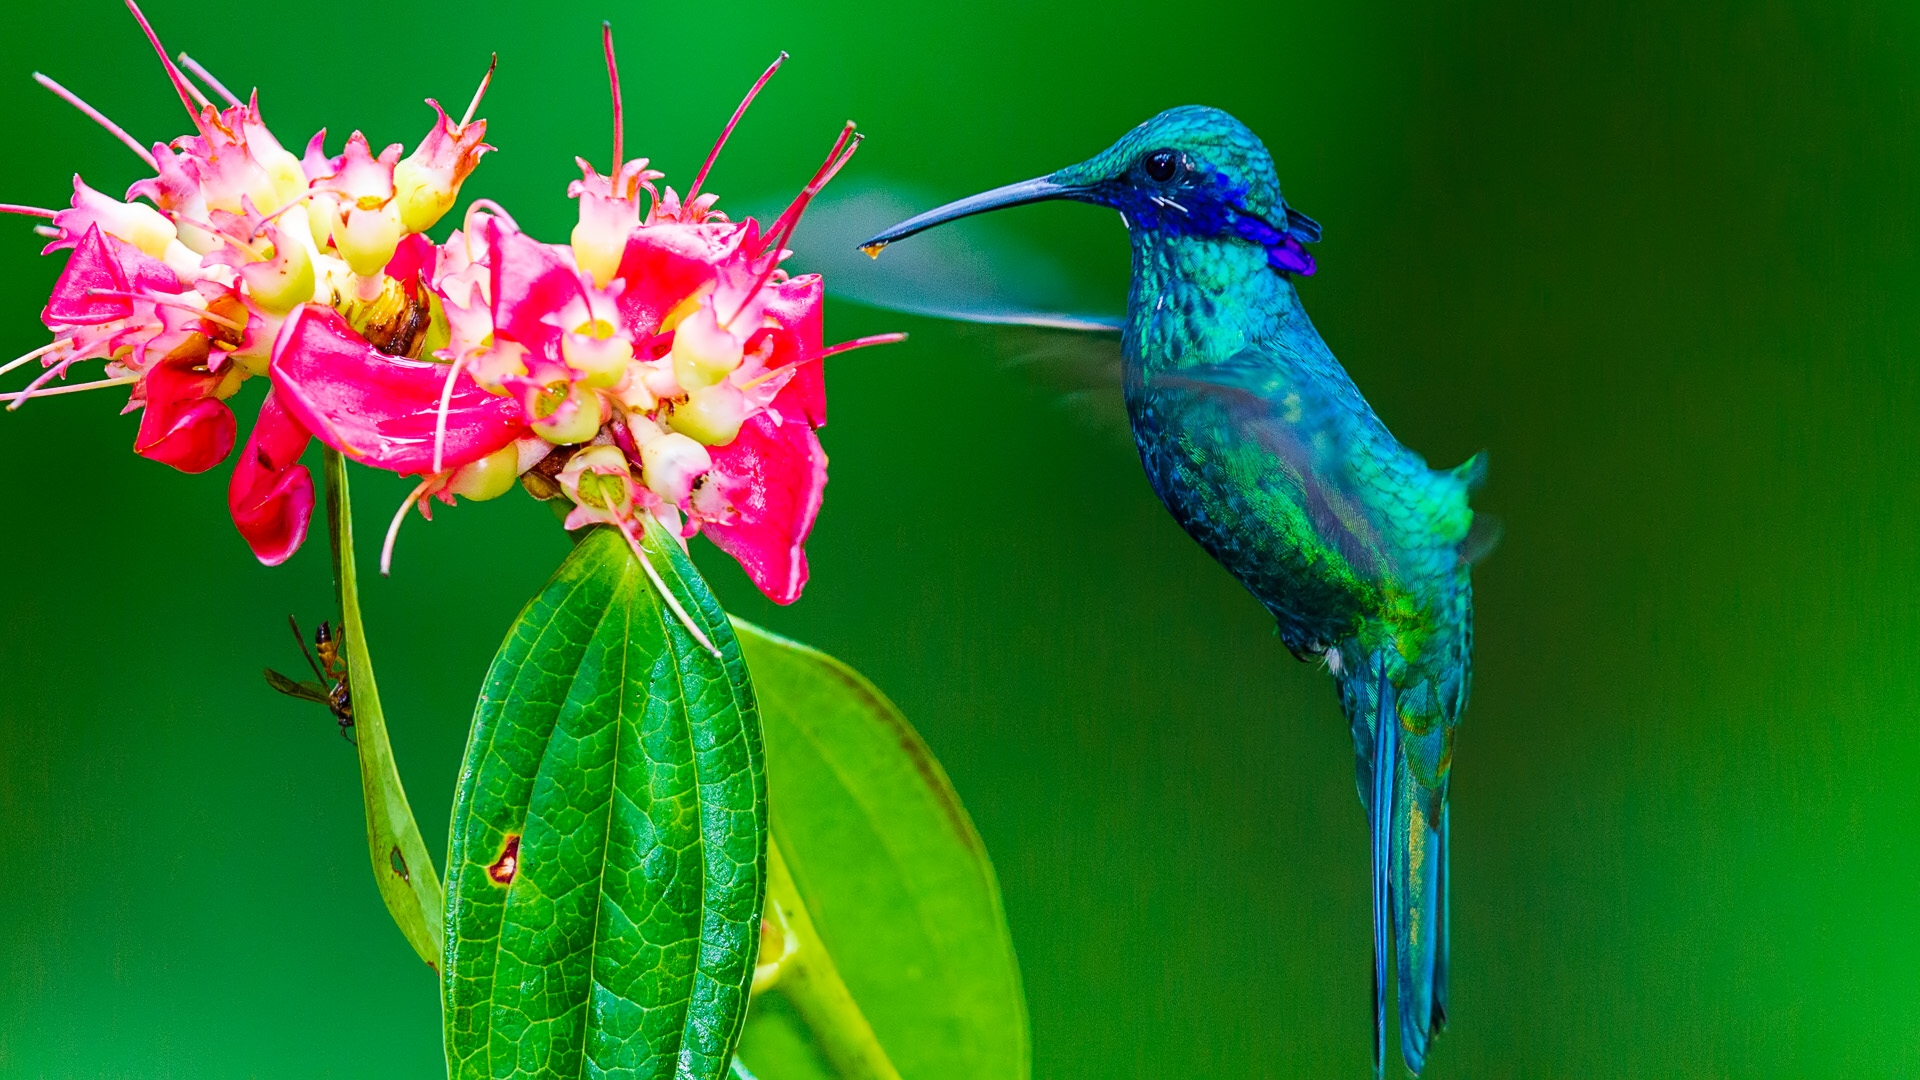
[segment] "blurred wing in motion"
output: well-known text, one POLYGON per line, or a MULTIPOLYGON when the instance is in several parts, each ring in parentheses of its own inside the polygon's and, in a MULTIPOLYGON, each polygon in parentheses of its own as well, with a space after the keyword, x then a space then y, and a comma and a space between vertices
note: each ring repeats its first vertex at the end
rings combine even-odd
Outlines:
POLYGON ((1083 314, 1073 300, 1072 277, 1064 264, 1017 238, 976 219, 956 222, 887 248, 882 258, 869 258, 856 245, 875 233, 939 201, 903 186, 872 184, 829 191, 814 203, 796 232, 790 266, 796 272, 821 272, 831 296, 874 307, 975 324, 962 335, 985 352, 1060 395, 1073 414, 1100 428, 1122 433, 1128 429, 1121 393, 1120 315, 1083 314))
POLYGON ((1266 481, 1293 488, 1293 497, 1306 512, 1316 534, 1332 545, 1349 565, 1364 578, 1377 581, 1400 573, 1400 552, 1392 536, 1383 531, 1371 512, 1365 483, 1354 470, 1350 438, 1345 434, 1352 421, 1352 407, 1308 382, 1288 380, 1259 348, 1246 350, 1224 363, 1191 366, 1158 377, 1153 384, 1166 390, 1160 397, 1175 436, 1192 436, 1211 429, 1214 441, 1264 447, 1276 465, 1266 481))
POLYGON ((856 246, 868 237, 939 200, 906 187, 869 185, 828 191, 814 202, 794 235, 792 268, 824 274, 831 294, 868 305, 934 317, 979 323, 1118 333, 1121 321, 1118 315, 1093 315, 1074 310, 1072 280, 1064 264, 1015 237, 979 220, 958 221, 888 248, 882 258, 869 257, 856 246))

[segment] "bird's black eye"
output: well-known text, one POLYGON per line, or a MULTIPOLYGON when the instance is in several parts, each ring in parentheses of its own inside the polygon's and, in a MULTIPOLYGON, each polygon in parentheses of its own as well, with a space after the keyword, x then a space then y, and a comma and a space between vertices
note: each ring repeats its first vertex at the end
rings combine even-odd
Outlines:
POLYGON ((1171 181, 1179 170, 1181 163, 1179 153, 1169 149, 1161 149, 1149 153, 1143 160, 1142 167, 1147 176, 1156 182, 1163 183, 1171 181))

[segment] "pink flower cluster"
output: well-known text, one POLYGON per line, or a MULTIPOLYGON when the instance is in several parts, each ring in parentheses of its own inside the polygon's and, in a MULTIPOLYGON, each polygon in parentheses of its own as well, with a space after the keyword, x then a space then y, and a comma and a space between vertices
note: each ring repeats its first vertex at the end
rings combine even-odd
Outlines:
MULTIPOLYGON (((651 514, 684 538, 705 531, 777 603, 796 600, 808 574, 803 546, 821 503, 827 464, 814 430, 825 422, 824 357, 895 335, 824 346, 821 279, 781 271, 787 241, 809 201, 850 158, 859 141, 849 124, 810 183, 770 227, 728 220, 701 189, 712 154, 683 200, 644 159, 624 160, 610 30, 605 43, 615 102, 614 168, 604 177, 582 160, 583 178, 570 186, 580 220, 565 246, 533 240, 496 203, 477 199, 444 243, 426 236, 455 206, 461 186, 488 148, 476 111, 488 83, 458 123, 430 99, 437 122, 410 156, 397 144, 378 153, 355 131, 339 156, 326 155, 322 130, 297 159, 265 127, 256 97, 244 104, 183 54, 180 61, 229 106, 221 110, 169 57, 130 0, 197 132, 148 150, 50 79, 41 80, 124 140, 155 172, 117 201, 76 179, 69 209, 2 208, 51 218, 49 251, 71 251, 42 316, 55 339, 0 371, 37 359, 45 370, 10 402, 92 387, 126 385, 141 416, 134 452, 196 474, 227 460, 238 435, 229 399, 254 376, 270 384, 229 483, 232 519, 260 561, 277 565, 302 545, 315 505, 314 481, 299 460, 314 438, 364 464, 420 479, 389 528, 383 570, 408 508, 498 497, 518 483, 537 498, 567 500, 567 527, 612 523, 634 540, 638 515, 651 514), (78 363, 103 359, 106 379, 78 385, 59 383, 78 363)), ((713 151, 715 155, 779 60, 743 100, 713 151)))

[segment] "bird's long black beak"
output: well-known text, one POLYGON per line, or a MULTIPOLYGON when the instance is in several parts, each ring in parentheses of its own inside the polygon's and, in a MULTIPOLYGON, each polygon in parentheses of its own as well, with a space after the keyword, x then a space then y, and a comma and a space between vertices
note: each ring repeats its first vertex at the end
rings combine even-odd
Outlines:
POLYGON ((1054 199, 1071 199, 1084 197, 1088 189, 1078 185, 1058 183, 1049 176, 1003 186, 953 202, 913 217, 877 234, 859 246, 862 250, 875 258, 886 245, 939 225, 961 218, 998 209, 1054 199))

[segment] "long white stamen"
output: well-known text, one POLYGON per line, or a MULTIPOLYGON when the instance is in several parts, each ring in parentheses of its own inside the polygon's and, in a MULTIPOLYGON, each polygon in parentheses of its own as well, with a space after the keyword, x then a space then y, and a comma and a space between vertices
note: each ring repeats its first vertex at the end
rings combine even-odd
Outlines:
POLYGON ((471 122, 489 87, 492 78, 497 68, 498 57, 497 52, 492 55, 490 65, 460 122, 459 127, 463 129, 471 122))
POLYGON ((38 83, 75 107, 126 145, 151 168, 158 170, 157 162, 149 150, 145 149, 123 129, 71 92, 52 79, 36 71, 32 76, 38 83))
MULTIPOLYGON (((208 222, 185 215, 175 211, 162 208, 159 212, 177 225, 185 225, 202 231, 243 251, 256 261, 266 261, 266 255, 257 248, 208 222)), ((311 196, 301 196, 299 200, 282 209, 287 209, 311 196)))
POLYGON ((906 333, 887 333, 850 340, 827 348, 809 357, 770 370, 740 385, 740 389, 746 390, 793 371, 806 364, 821 361, 831 356, 867 346, 897 343, 907 339, 906 333))
POLYGON ((60 229, 50 226, 38 225, 33 227, 33 231, 37 234, 50 239, 61 239, 64 235, 60 229))
POLYGON ((471 231, 472 219, 477 212, 489 213, 502 219, 512 231, 520 231, 514 218, 494 200, 486 198, 474 199, 469 205, 465 220, 466 231, 471 231))
POLYGON ((183 84, 186 90, 192 97, 197 104, 203 108, 211 107, 211 101, 193 80, 183 78, 183 84))
POLYGON ((71 339, 59 339, 19 357, 0 367, 0 376, 8 373, 29 362, 66 345, 70 344, 71 339))
POLYGON ((184 106, 189 113, 201 137, 211 141, 213 134, 206 119, 190 98, 184 77, 168 56, 156 33, 135 0, 125 0, 126 4, 147 37, 184 106))
POLYGON ((480 198, 470 202, 464 215, 461 232, 469 261, 475 261, 473 247, 475 215, 482 213, 491 214, 504 220, 511 231, 519 231, 516 222, 498 203, 490 199, 480 198))
MULTIPOLYGON (((249 240, 257 238, 266 226, 288 211, 309 202, 313 194, 309 192, 295 198, 272 213, 267 215, 256 225, 251 228, 249 240)), ((254 251, 255 249, 249 247, 245 250, 254 251)), ((261 261, 265 261, 264 256, 260 256, 261 261)))
MULTIPOLYGON (((10 394, 0 394, 0 400, 9 400, 8 410, 13 411, 31 397, 45 397, 132 384, 139 381, 140 375, 129 375, 116 378, 87 383, 54 387, 50 389, 32 386, 25 390, 10 394)), ((54 372, 60 369, 49 369, 54 372)))
POLYGON ((69 357, 57 361, 32 379, 23 390, 11 396, 15 399, 9 407, 10 412, 30 397, 39 396, 43 388, 57 379, 64 379, 72 367, 79 361, 80 357, 69 357))
POLYGON ((771 78, 789 57, 784 49, 753 85, 733 114, 690 185, 683 206, 691 206, 697 198, 701 188, 719 154, 747 109, 771 78))
POLYGON ((696 625, 674 594, 667 586, 629 527, 630 523, 622 520, 616 526, 627 540, 637 559, 656 589, 691 636, 715 658, 719 659, 722 655, 700 627, 696 625))
POLYGON ((439 474, 442 470, 446 427, 450 409, 450 401, 454 388, 456 379, 464 367, 466 356, 462 355, 457 357, 451 366, 443 387, 436 416, 432 465, 432 472, 439 474))
POLYGON ((758 277, 735 312, 719 323, 725 330, 750 307, 754 299, 779 267, 785 248, 810 202, 837 174, 848 162, 864 140, 864 135, 856 132, 855 125, 851 120, 846 123, 824 163, 809 182, 770 227, 768 234, 771 239, 762 251, 770 256, 768 266, 758 277))
POLYGON ((407 513, 424 494, 441 478, 437 475, 428 477, 413 489, 400 506, 393 518, 385 535, 380 558, 380 571, 382 576, 389 576, 392 556, 398 533, 407 513))
POLYGON ((114 297, 151 302, 157 306, 166 306, 190 312, 206 321, 243 334, 248 325, 222 316, 183 300, 125 291, 94 288, 88 291, 88 296, 114 297))
POLYGON ((203 82, 209 86, 225 100, 231 107, 238 107, 242 105, 241 101, 205 68, 183 51, 178 56, 178 61, 203 82))

